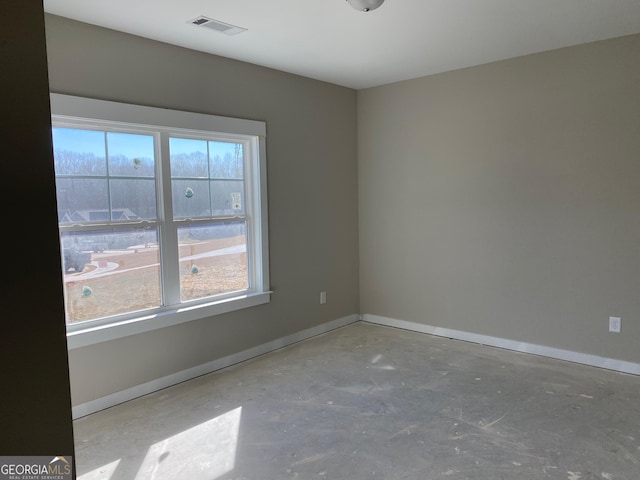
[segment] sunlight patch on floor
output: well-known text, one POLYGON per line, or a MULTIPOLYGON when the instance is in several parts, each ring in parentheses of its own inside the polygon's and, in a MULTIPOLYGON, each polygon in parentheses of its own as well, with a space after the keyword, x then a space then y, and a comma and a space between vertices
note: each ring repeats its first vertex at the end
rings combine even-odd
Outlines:
POLYGON ((150 447, 136 476, 136 480, 166 479, 213 480, 233 470, 235 465, 237 445, 242 408, 240 407, 175 435, 155 444, 150 447))
MULTIPOLYGON (((233 470, 235 466, 242 406, 167 438, 150 446, 133 480, 171 480, 178 479, 201 480, 214 480, 233 470)), ((122 472, 117 472, 122 460, 118 459, 77 477, 80 480, 109 480, 113 478, 122 478, 122 472)))

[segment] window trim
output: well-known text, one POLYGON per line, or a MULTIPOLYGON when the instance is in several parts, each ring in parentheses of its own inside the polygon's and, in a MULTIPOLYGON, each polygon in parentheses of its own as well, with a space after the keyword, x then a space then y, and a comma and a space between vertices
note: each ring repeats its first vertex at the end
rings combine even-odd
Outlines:
POLYGON ((139 311, 137 315, 118 317, 114 320, 102 319, 67 325, 67 341, 69 350, 123 337, 264 304, 270 302, 268 247, 268 218, 266 164, 266 122, 137 105, 50 93, 52 122, 96 122, 103 125, 112 122, 120 126, 124 124, 149 126, 163 130, 179 131, 183 130, 225 134, 254 136, 258 152, 258 169, 249 173, 246 203, 251 201, 253 216, 247 225, 253 237, 252 248, 247 256, 252 258, 247 266, 255 269, 255 286, 252 292, 218 298, 214 300, 162 307, 152 313, 139 311))

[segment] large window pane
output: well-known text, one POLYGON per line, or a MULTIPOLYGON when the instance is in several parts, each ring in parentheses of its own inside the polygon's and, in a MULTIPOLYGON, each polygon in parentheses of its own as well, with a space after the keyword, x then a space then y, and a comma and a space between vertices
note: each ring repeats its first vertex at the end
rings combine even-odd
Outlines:
POLYGON ((76 346, 118 335, 126 335, 192 319, 195 312, 202 317, 268 302, 267 238, 264 217, 266 213, 263 167, 265 126, 263 122, 212 116, 51 94, 55 172, 68 331, 83 335, 71 336, 76 346), (151 117, 159 121, 155 126, 146 123, 151 117), (188 310, 181 307, 184 302, 190 303, 188 310))
POLYGON ((67 323, 71 323, 99 318, 159 307, 161 303, 159 257, 157 228, 137 228, 136 229, 95 231, 88 233, 63 232, 61 236, 64 277, 64 288, 67 323))
POLYGON ((192 225, 178 229, 180 272, 180 288, 182 301, 193 300, 226 293, 249 289, 247 266, 246 222, 230 222, 222 224, 202 225, 192 225))

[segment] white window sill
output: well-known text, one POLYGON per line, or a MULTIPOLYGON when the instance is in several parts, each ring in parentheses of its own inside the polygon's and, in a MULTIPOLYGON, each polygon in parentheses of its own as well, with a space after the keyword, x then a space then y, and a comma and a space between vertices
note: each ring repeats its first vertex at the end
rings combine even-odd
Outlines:
POLYGON ((68 349, 73 349, 150 331, 187 322, 259 305, 270 302, 270 292, 249 294, 206 304, 184 307, 155 314, 97 326, 90 326, 66 333, 68 349))

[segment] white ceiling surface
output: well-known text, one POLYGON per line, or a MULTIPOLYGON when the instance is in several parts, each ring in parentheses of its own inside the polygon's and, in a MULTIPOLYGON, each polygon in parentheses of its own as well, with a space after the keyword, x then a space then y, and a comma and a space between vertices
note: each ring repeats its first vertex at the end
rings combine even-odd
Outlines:
POLYGON ((46 12, 168 43, 264 66, 356 89, 365 88, 553 49, 640 32, 640 0, 387 0, 379 9, 366 13, 354 10, 343 0, 43 0, 46 12), (201 15, 248 29, 242 34, 232 36, 190 24, 191 20, 201 15))

